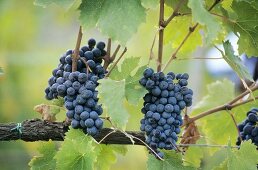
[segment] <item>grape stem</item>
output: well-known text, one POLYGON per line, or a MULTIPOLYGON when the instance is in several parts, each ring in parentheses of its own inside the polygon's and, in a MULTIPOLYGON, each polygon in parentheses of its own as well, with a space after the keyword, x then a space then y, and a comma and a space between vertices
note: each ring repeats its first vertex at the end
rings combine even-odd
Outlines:
POLYGON ((103 57, 104 61, 104 66, 103 66, 105 70, 107 70, 108 66, 114 61, 121 46, 122 45, 118 45, 113 54, 112 55, 111 57, 111 40, 109 37, 107 47, 107 54, 103 57))
POLYGON ((116 61, 112 66, 109 71, 106 75, 105 78, 106 76, 106 78, 110 76, 111 73, 115 67, 121 59, 126 52, 127 50, 126 46, 124 49, 124 50, 116 61))
MULTIPOLYGON (((162 71, 164 71, 172 61, 173 60, 177 58, 177 54, 182 47, 188 39, 193 32, 195 31, 199 24, 197 22, 194 26, 190 27, 189 26, 189 30, 187 34, 184 38, 180 44, 171 56, 168 61, 165 65, 165 66, 162 71)), ((209 11, 210 11, 222 0, 215 0, 214 2, 208 10, 209 11)), ((180 14, 178 13, 177 13, 178 15, 180 14)))
POLYGON ((238 102, 238 101, 251 92, 253 92, 257 90, 258 88, 258 83, 256 83, 252 85, 247 90, 227 103, 223 105, 219 106, 218 106, 207 111, 203 112, 196 116, 189 119, 188 122, 183 124, 182 126, 186 126, 185 125, 195 121, 204 117, 220 111, 225 110, 230 110, 236 107, 253 101, 257 99, 258 99, 258 96, 253 97, 247 100, 238 102))
POLYGON ((77 39, 76 46, 74 51, 72 55, 72 72, 78 71, 77 70, 77 61, 79 58, 79 50, 83 34, 82 32, 82 28, 80 25, 78 34, 77 39))
POLYGON ((238 135, 238 137, 240 138, 241 144, 243 140, 242 139, 240 133, 240 131, 237 125, 237 122, 233 114, 230 110, 226 110, 230 115, 233 121, 237 131, 238 135))

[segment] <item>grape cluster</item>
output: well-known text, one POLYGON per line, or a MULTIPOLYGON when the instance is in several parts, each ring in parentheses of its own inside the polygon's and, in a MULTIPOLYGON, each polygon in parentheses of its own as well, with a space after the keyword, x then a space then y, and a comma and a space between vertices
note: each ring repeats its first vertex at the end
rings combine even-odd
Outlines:
POLYGON ((144 97, 144 106, 141 110, 145 117, 140 121, 141 125, 140 130, 146 132, 146 142, 162 159, 164 155, 157 149, 162 149, 171 150, 176 148, 176 143, 178 139, 177 134, 181 133, 180 132, 180 127, 183 123, 181 112, 184 108, 192 105, 192 99, 193 91, 187 88, 188 81, 189 75, 185 73, 176 75, 172 72, 170 72, 166 75, 162 72, 154 73, 154 70, 148 67, 143 74, 144 77, 140 79, 139 83, 147 89, 148 93, 144 97))
POLYGON ((105 42, 98 42, 97 45, 95 39, 88 39, 88 46, 83 46, 79 52, 80 58, 77 62, 77 71, 72 73, 72 58, 73 50, 68 50, 65 54, 60 57, 60 63, 57 68, 53 70, 52 75, 48 82, 49 86, 45 89, 46 97, 49 101, 59 96, 64 98, 65 102, 65 106, 67 110, 66 117, 72 120, 71 123, 72 128, 82 128, 84 131, 86 133, 93 136, 97 134, 103 125, 103 121, 99 117, 103 111, 101 105, 98 105, 98 101, 96 88, 98 85, 98 80, 104 78, 105 74, 105 70, 102 65, 102 58, 106 55, 105 46, 105 42), (87 67, 83 60, 87 62, 88 68, 87 67))
POLYGON ((258 108, 254 108, 247 112, 247 117, 244 121, 239 124, 238 123, 238 128, 240 132, 240 136, 240 137, 238 137, 236 144, 237 145, 239 146, 241 143, 241 142, 240 138, 241 137, 242 141, 243 140, 247 140, 251 139, 252 143, 254 143, 257 147, 258 145, 258 127, 257 125, 258 121, 258 117, 257 112, 258 114, 258 108))

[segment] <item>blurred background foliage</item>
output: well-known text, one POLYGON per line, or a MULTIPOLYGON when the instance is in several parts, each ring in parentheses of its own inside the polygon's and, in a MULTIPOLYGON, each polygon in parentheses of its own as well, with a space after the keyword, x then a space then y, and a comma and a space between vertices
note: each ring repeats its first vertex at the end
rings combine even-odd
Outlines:
MULTIPOLYGON (((43 103, 49 103, 44 97, 44 90, 47 85, 47 81, 51 74, 53 68, 57 66, 60 55, 64 53, 67 49, 74 48, 77 36, 79 25, 77 18, 78 13, 65 12, 62 8, 52 5, 46 9, 33 5, 33 0, 22 1, 16 0, 0 0, 0 66, 4 71, 4 75, 0 76, 0 122, 20 122, 26 119, 40 118, 40 115, 33 110, 33 106, 43 103)), ((147 15, 146 22, 139 27, 138 31, 130 40, 127 44, 128 51, 125 57, 141 57, 141 65, 147 64, 151 46, 154 36, 157 31, 158 9, 147 10, 147 15)), ((16 170, 28 169, 28 163, 32 156, 36 154, 36 147, 41 143, 37 142, 26 142, 17 141, 13 142, 0 142, 0 160, 1 170, 9 169, 16 170)), ((191 73, 189 86, 195 91, 194 103, 198 102, 207 91, 205 85, 217 79, 224 79, 225 76, 212 77, 207 70, 205 61, 197 60, 174 60, 167 70, 172 70, 176 72, 187 72, 191 73)), ((119 156, 117 163, 110 169, 146 169, 147 154, 143 146, 128 146, 128 152, 125 157, 119 156)), ((196 47, 194 37, 189 41, 186 48, 178 55, 185 58, 190 56, 205 57, 208 51, 205 47, 196 47), (186 53, 190 50, 194 51, 194 53, 186 53), (188 48, 189 47, 194 47, 194 49, 188 48)), ((139 122, 141 118, 142 114, 140 114, 141 102, 138 106, 130 107, 129 103, 127 104, 130 117, 127 130, 138 130, 139 122)), ((179 42, 169 41, 169 38, 175 37, 174 33, 169 29, 165 34, 167 36, 164 54, 164 61, 167 61, 173 50, 179 42)), ((91 37, 95 37, 98 40, 107 40, 107 37, 103 36, 96 30, 90 30, 85 32, 82 44, 86 44, 86 40, 91 37)), ((154 58, 151 63, 151 66, 155 67, 156 63, 154 58)), ((222 33, 222 40, 228 33, 222 33)), ((216 53, 212 53, 213 57, 218 57, 216 53)), ((157 54, 157 49, 154 48, 154 53, 157 54)), ((179 24, 175 18, 175 24, 179 24)), ((114 42, 112 48, 116 47, 114 42)))

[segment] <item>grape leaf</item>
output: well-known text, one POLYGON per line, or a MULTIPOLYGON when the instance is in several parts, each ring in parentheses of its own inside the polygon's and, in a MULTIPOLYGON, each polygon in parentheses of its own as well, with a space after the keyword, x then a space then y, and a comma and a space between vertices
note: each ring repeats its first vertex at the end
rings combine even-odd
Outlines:
POLYGON ((110 146, 104 145, 97 145, 97 149, 100 149, 99 154, 97 158, 97 162, 95 164, 95 168, 101 170, 109 170, 111 165, 115 163, 117 161, 116 156, 117 151, 118 153, 122 151, 123 153, 124 148, 127 148, 124 146, 118 146, 108 145, 110 146))
POLYGON ((93 144, 92 138, 91 137, 86 135, 80 130, 70 129, 66 134, 65 140, 62 144, 60 149, 57 153, 55 157, 56 161, 57 170, 63 170, 70 169, 68 170, 85 169, 89 170, 93 169, 94 164, 97 160, 98 150, 96 150, 93 144))
POLYGON ((226 162, 225 161, 227 157, 227 149, 225 148, 223 148, 217 151, 213 154, 210 156, 206 156, 205 158, 204 165, 203 169, 205 170, 220 169, 220 167, 227 165, 226 166, 228 165, 224 163, 226 162))
POLYGON ((211 15, 205 8, 203 2, 205 1, 201 0, 189 0, 188 5, 192 10, 193 21, 196 22, 200 23, 202 25, 206 26, 207 28, 206 43, 209 43, 213 41, 217 36, 220 30, 220 26, 218 22, 215 20, 214 16, 211 15))
POLYGON ((114 4, 110 1, 106 0, 87 0, 82 2, 79 8, 80 12, 80 16, 79 18, 83 27, 88 29, 93 27, 97 25, 97 28, 103 33, 109 36, 111 39, 120 41, 124 45, 126 44, 127 40, 129 40, 136 31, 137 33, 137 29, 140 24, 145 21, 146 16, 144 7, 141 5, 141 1, 139 0, 130 1, 126 0, 117 0, 114 4))
POLYGON ((230 13, 227 14, 229 18, 227 23, 235 34, 237 35, 241 34, 240 35, 238 42, 238 49, 240 54, 244 53, 248 55, 249 56, 258 56, 258 8, 257 1, 249 0, 251 1, 240 1, 238 2, 234 1, 232 5, 232 9, 234 10, 234 14, 238 15, 236 20, 233 16, 235 15, 230 15, 230 13))
POLYGON ((68 9, 73 5, 76 0, 35 0, 34 3, 36 5, 44 7, 44 8, 52 4, 55 4, 62 7, 66 9, 68 9))
MULTIPOLYGON (((231 119, 230 115, 226 112, 225 111, 221 111, 214 114, 198 120, 198 121, 201 126, 197 125, 204 134, 205 138, 209 139, 208 143, 216 144, 220 143, 221 144, 225 144, 227 141, 229 136, 236 138, 237 132, 232 120, 231 119), (216 123, 219 122, 221 123, 216 123)), ((222 80, 224 81, 217 81, 208 85, 207 87, 208 91, 206 95, 198 102, 191 113, 193 115, 200 113, 216 106, 218 106, 227 102, 232 99, 233 99, 234 95, 234 87, 233 83, 227 80, 222 80)), ((240 116, 241 115, 237 115, 237 117, 240 116)))
MULTIPOLYGON (((191 9, 187 6, 188 0, 184 0, 184 3, 180 6, 179 11, 181 13, 190 13, 191 11, 191 9)), ((174 9, 181 0, 165 0, 165 4, 173 8, 174 9)))
POLYGON ((56 99, 52 100, 52 104, 56 106, 63 107, 64 105, 64 98, 60 97, 57 98, 59 99, 56 99))
POLYGON ((30 169, 33 170, 43 170, 47 169, 50 170, 54 170, 56 166, 56 162, 55 159, 53 159, 57 151, 56 152, 56 147, 54 142, 50 141, 46 142, 41 142, 43 143, 39 146, 38 150, 41 155, 42 156, 34 156, 29 163, 30 169))
POLYGON ((228 11, 232 11, 232 6, 233 0, 226 0, 228 1, 223 1, 221 2, 221 6, 226 10, 228 11))
MULTIPOLYGON (((191 25, 191 17, 187 16, 183 16, 179 18, 174 18, 171 22, 166 28, 164 32, 164 43, 166 44, 170 43, 172 44, 172 48, 177 48, 183 40, 183 38, 188 32, 191 25), (176 32, 175 29, 175 28, 177 28, 176 32)), ((192 52, 194 49, 195 51, 197 47, 202 45, 202 37, 200 33, 200 27, 197 27, 196 30, 195 30, 184 44, 180 50, 179 53, 183 53, 192 52)))
POLYGON ((125 79, 126 83, 125 88, 125 95, 128 102, 135 105, 138 104, 139 100, 147 93, 147 90, 140 85, 139 82, 139 81, 142 76, 143 71, 146 69, 146 66, 143 66, 139 68, 135 74, 136 75, 130 76, 129 76, 125 79))
POLYGON ((155 158, 153 155, 149 154, 147 164, 147 169, 150 170, 174 170, 172 169, 179 170, 190 170, 195 169, 195 168, 188 166, 183 166, 182 162, 183 163, 181 154, 177 153, 174 152, 176 151, 171 151, 169 152, 165 152, 165 160, 163 161, 161 161, 155 158))
POLYGON ((238 75, 242 80, 247 79, 251 81, 254 81, 251 75, 248 70, 242 62, 239 56, 234 55, 234 51, 232 46, 230 42, 228 40, 225 42, 223 42, 223 48, 224 46, 225 55, 221 50, 222 55, 225 60, 238 75))
POLYGON ((183 157, 185 161, 184 164, 185 165, 194 166, 192 167, 199 168, 201 163, 201 159, 203 158, 203 151, 201 147, 189 147, 185 153, 183 157))
POLYGON ((126 58, 122 63, 120 71, 119 70, 118 66, 115 67, 112 72, 110 76, 111 79, 116 80, 121 80, 125 79, 125 96, 128 102, 135 105, 139 102, 139 99, 143 97, 146 93, 146 89, 141 86, 140 87, 139 81, 146 66, 141 66, 143 67, 138 68, 139 60, 140 62, 140 57, 132 57, 130 58, 126 58), (135 74, 131 76, 132 73, 137 67, 138 69, 135 74))
POLYGON ((156 8, 159 4, 159 0, 141 0, 143 7, 148 8, 152 8, 150 9, 156 8))
POLYGON ((137 69, 140 59, 140 57, 133 57, 129 58, 126 58, 121 65, 121 67, 120 72, 118 66, 116 65, 109 77, 114 80, 120 80, 125 79, 130 75, 133 70, 135 70, 136 67, 137 69))
POLYGON ((228 161, 227 163, 228 169, 240 169, 257 170, 258 157, 258 153, 255 145, 250 142, 252 141, 242 142, 240 149, 238 150, 233 150, 230 148, 227 149, 228 157, 228 161))
POLYGON ((99 80, 100 85, 98 87, 100 101, 107 110, 108 114, 111 118, 112 122, 118 127, 124 129, 128 121, 129 115, 125 107, 124 108, 125 90, 125 80, 117 81, 109 79, 101 79, 103 80, 99 80))

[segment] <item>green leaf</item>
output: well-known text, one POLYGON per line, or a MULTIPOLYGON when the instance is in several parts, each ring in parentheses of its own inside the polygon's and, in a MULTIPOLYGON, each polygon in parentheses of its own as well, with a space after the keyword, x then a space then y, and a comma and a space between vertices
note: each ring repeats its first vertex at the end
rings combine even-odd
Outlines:
POLYGON ((150 170, 191 170, 196 168, 194 168, 189 166, 185 166, 181 163, 183 163, 181 154, 179 153, 175 153, 175 151, 168 151, 170 152, 165 152, 165 160, 163 161, 156 159, 153 155, 149 154, 147 164, 147 169, 150 170))
POLYGON ((59 99, 56 99, 52 100, 52 104, 56 106, 63 107, 64 105, 64 98, 60 97, 57 98, 59 99))
POLYGON ((111 165, 115 163, 117 160, 116 155, 117 151, 119 154, 120 150, 121 150, 122 153, 125 147, 126 149, 126 146, 122 146, 104 145, 98 145, 99 153, 98 157, 97 158, 97 162, 95 164, 95 169, 104 170, 109 170, 111 165))
MULTIPOLYGON (((213 154, 210 156, 205 157, 205 160, 203 169, 206 170, 219 169, 224 166, 226 158, 227 158, 227 149, 225 148, 223 148, 217 151, 213 154)), ((227 164, 226 165, 227 167, 227 164)))
POLYGON ((142 4, 145 8, 149 8, 153 9, 157 7, 159 4, 159 0, 141 0, 142 4))
MULTIPOLYGON (((236 138, 237 132, 237 131, 231 118, 229 114, 225 111, 221 111, 198 120, 200 126, 197 125, 201 132, 203 132, 206 139, 208 139, 207 143, 215 144, 224 144, 228 141, 228 137, 231 136, 232 138, 236 138), (224 130, 227 129, 226 131, 224 130)), ((234 87, 233 83, 228 80, 225 80, 221 81, 217 81, 208 85, 207 86, 207 91, 206 96, 202 97, 202 98, 196 105, 193 110, 191 114, 196 115, 211 108, 224 104, 234 98, 234 87)), ((238 114, 237 113, 236 117, 244 117, 238 114)))
POLYGON ((110 76, 111 79, 116 80, 121 80, 125 79, 125 96, 128 102, 135 105, 138 104, 139 100, 140 99, 146 94, 146 90, 141 85, 140 87, 139 81, 142 76, 144 69, 145 71, 146 66, 141 66, 143 67, 138 68, 138 65, 140 61, 140 57, 133 57, 129 58, 126 58, 122 64, 121 67, 120 71, 117 65, 112 72, 110 76), (132 73, 135 70, 137 69, 136 73, 133 76, 132 73))
POLYGON ((217 36, 220 30, 220 28, 219 23, 215 20, 214 16, 211 15, 205 8, 203 2, 205 1, 201 0, 189 0, 188 5, 192 10, 192 15, 194 23, 195 22, 201 23, 199 24, 206 26, 207 28, 206 43, 209 43, 213 41, 217 36))
POLYGON ((84 0, 81 4, 79 8, 80 12, 80 20, 83 27, 87 29, 95 27, 97 24, 97 28, 103 33, 111 38, 111 39, 120 41, 124 46, 127 41, 131 38, 134 33, 137 32, 138 27, 141 23, 145 21, 146 16, 144 7, 141 5, 141 1, 139 0, 127 1, 129 0, 118 0, 114 3, 110 1, 104 0, 84 0))
POLYGON ((108 114, 111 118, 113 123, 118 127, 124 129, 128 121, 129 115, 124 105, 125 93, 125 80, 117 81, 109 79, 103 79, 99 81, 100 85, 98 87, 100 101, 107 110, 108 114))
POLYGON ((118 66, 115 66, 115 67, 111 74, 110 73, 110 78, 114 80, 119 80, 126 79, 131 73, 131 72, 137 68, 140 60, 140 57, 133 57, 129 58, 126 58, 121 65, 121 69, 120 69, 121 71, 120 72, 118 66))
POLYGON ((257 147, 249 141, 242 143, 240 149, 238 150, 233 150, 229 148, 228 149, 228 164, 227 162, 228 169, 234 169, 257 170, 258 157, 258 153, 256 149, 257 147))
POLYGON ((227 23, 235 34, 239 36, 240 33, 240 36, 238 42, 238 46, 239 54, 245 53, 249 56, 258 56, 258 8, 257 1, 249 0, 251 1, 245 2, 244 1, 238 2, 234 1, 232 5, 232 8, 237 16, 237 18, 233 17, 234 15, 228 16, 226 16, 230 18, 227 23))
MULTIPOLYGON (((182 13, 190 13, 191 11, 191 9, 187 6, 188 0, 185 0, 184 2, 179 9, 179 12, 182 13)), ((181 0, 165 0, 165 4, 173 8, 174 10, 175 8, 181 0)))
POLYGON ((189 147, 183 157, 185 161, 184 164, 185 165, 194 166, 192 167, 198 168, 200 167, 202 158, 203 158, 203 149, 200 147, 189 147))
POLYGON ((232 46, 230 42, 228 40, 225 42, 223 42, 223 48, 224 46, 225 55, 221 50, 222 55, 225 60, 238 75, 242 80, 247 79, 251 81, 254 81, 251 75, 248 70, 242 62, 239 56, 234 55, 234 51, 232 46))
POLYGON ((97 160, 97 155, 99 154, 98 152, 93 145, 92 137, 86 135, 80 130, 70 129, 66 134, 65 140, 62 144, 60 149, 57 153, 55 157, 56 160, 57 170, 70 170, 85 169, 90 170, 94 169, 94 164, 97 160))
POLYGON ((139 68, 135 74, 136 75, 130 76, 129 76, 126 78, 125 93, 126 98, 128 102, 135 105, 138 104, 139 100, 147 93, 147 90, 140 85, 139 82, 140 78, 141 78, 143 73, 146 68, 146 66, 143 66, 139 68))
POLYGON ((44 8, 52 4, 55 4, 62 7, 66 9, 68 9, 73 5, 76 0, 35 0, 34 3, 36 5, 44 7, 44 8))
MULTIPOLYGON (((191 25, 191 17, 187 16, 183 16, 179 18, 174 18, 171 22, 166 28, 164 32, 164 43, 166 44, 170 43, 172 44, 172 48, 177 48, 183 40, 183 38, 188 32, 191 25), (175 32, 175 28, 177 28, 176 30, 175 32)), ((185 53, 194 51, 197 47, 202 45, 202 37, 200 33, 200 27, 197 27, 196 30, 195 30, 184 44, 180 50, 179 53, 185 53)))
POLYGON ((56 147, 54 142, 50 141, 46 142, 41 142, 43 143, 39 146, 38 150, 41 155, 42 156, 34 156, 29 163, 30 169, 33 170, 43 170, 47 169, 50 170, 54 170, 56 167, 56 163, 55 159, 53 159, 57 151, 56 152, 56 147))
POLYGON ((222 0, 221 5, 224 9, 228 11, 232 11, 232 6, 233 0, 225 0, 227 1, 223 1, 222 0))

